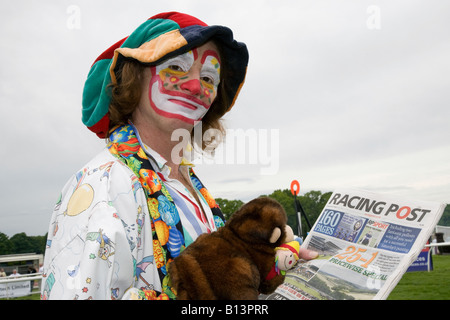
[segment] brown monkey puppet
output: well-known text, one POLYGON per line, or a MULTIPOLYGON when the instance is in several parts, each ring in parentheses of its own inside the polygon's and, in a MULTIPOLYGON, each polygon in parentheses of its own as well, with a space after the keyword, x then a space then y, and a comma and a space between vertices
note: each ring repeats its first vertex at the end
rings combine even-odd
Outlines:
POLYGON ((267 294, 272 292, 284 281, 284 275, 278 274, 269 280, 265 279, 275 263, 275 249, 285 242, 287 233, 292 230, 287 224, 287 216, 282 206, 275 200, 265 197, 252 200, 236 211, 225 225, 216 232, 201 235, 178 256, 169 266, 169 270, 172 286, 177 292, 177 300, 231 300, 258 299, 259 293, 267 294))

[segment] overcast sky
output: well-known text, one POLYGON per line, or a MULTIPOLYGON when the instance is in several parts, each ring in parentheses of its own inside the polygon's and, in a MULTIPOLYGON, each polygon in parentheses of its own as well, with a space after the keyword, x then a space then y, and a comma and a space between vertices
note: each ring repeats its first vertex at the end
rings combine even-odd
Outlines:
POLYGON ((246 83, 234 108, 224 117, 232 139, 239 131, 258 144, 252 147, 256 157, 236 145, 233 153, 224 146, 216 161, 204 160, 196 165, 196 172, 214 196, 245 201, 262 194, 289 187, 293 179, 300 180, 301 194, 311 190, 332 191, 340 187, 358 188, 418 199, 450 203, 450 2, 446 0, 346 1, 291 0, 163 1, 105 1, 54 1, 8 0, 0 2, 0 105, 2 109, 1 187, 0 231, 10 236, 23 231, 30 235, 44 235, 47 231, 52 209, 65 182, 104 147, 104 143, 81 124, 81 93, 89 68, 97 56, 112 44, 126 36, 149 17, 163 11, 179 11, 191 14, 208 23, 230 26, 238 40, 246 43, 251 54, 246 83))

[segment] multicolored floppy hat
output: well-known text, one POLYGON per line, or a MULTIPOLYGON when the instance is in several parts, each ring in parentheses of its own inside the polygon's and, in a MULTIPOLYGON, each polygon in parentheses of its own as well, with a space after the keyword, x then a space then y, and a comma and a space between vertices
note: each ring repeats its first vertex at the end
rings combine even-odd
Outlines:
POLYGON ((231 102, 229 110, 234 103, 244 82, 248 63, 248 53, 246 45, 233 39, 233 33, 229 28, 222 26, 209 26, 197 18, 186 14, 175 12, 166 12, 152 17, 137 28, 132 34, 113 45, 100 55, 92 65, 83 89, 82 110, 82 122, 100 138, 107 138, 109 126, 109 117, 108 113, 110 101, 110 94, 108 86, 116 81, 115 71, 124 59, 135 59, 150 66, 158 64, 167 59, 186 52, 201 45, 207 41, 213 39, 221 44, 223 60, 226 60, 228 88, 226 94, 231 102))

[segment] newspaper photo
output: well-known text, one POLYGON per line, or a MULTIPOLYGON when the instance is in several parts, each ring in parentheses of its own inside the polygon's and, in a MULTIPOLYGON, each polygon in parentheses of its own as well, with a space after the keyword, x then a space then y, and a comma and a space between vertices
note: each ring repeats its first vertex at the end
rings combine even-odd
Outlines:
POLYGON ((261 298, 273 300, 377 300, 386 299, 407 269, 415 260, 425 245, 445 209, 446 204, 431 202, 410 200, 359 190, 340 190, 333 193, 305 240, 302 247, 319 252, 319 257, 309 261, 299 260, 293 268, 287 271, 284 283, 277 288, 275 292, 261 298))

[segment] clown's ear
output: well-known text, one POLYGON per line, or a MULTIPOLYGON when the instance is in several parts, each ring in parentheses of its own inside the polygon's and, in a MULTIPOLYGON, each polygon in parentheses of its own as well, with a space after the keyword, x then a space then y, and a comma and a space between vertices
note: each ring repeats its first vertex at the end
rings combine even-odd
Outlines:
POLYGON ((279 227, 275 227, 269 239, 270 243, 275 243, 280 238, 281 234, 281 229, 279 227))

